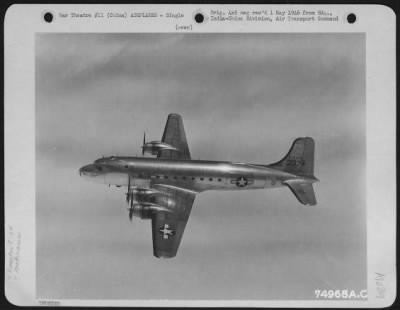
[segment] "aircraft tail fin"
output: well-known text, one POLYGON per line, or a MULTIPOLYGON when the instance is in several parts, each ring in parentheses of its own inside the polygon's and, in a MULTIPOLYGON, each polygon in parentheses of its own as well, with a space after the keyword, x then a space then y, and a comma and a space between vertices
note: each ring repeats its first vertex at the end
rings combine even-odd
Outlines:
POLYGON ((268 165, 268 167, 279 170, 294 174, 298 176, 306 176, 313 177, 314 171, 314 152, 315 146, 313 138, 309 137, 305 137, 303 138, 297 138, 293 143, 289 151, 285 157, 279 161, 275 163, 268 165))
POLYGON ((314 140, 310 137, 305 137, 301 138, 297 138, 293 143, 289 151, 285 157, 278 162, 268 165, 268 167, 286 172, 294 175, 297 177, 284 182, 296 197, 300 203, 307 205, 316 205, 316 199, 312 183, 319 181, 314 175, 314 157, 315 145, 314 140))

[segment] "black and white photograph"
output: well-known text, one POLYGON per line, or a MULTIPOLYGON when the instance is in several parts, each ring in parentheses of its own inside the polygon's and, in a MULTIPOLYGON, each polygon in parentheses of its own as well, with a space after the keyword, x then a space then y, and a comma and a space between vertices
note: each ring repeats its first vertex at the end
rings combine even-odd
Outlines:
MULTIPOLYGON (((33 37, 33 122, 31 134, 33 138, 34 244, 34 298, 48 305, 78 300, 103 301, 156 301, 209 302, 284 301, 300 302, 311 300, 368 302, 376 292, 371 290, 368 257, 369 232, 368 227, 369 149, 367 67, 366 32, 314 31, 292 32, 194 32, 178 30, 174 32, 119 32, 37 31, 33 37)), ((21 237, 10 224, 6 228, 14 243, 21 237)), ((376 269, 376 279, 384 281, 385 274, 376 269)), ((53 11, 55 24, 63 17, 53 11)), ((205 22, 212 23, 210 15, 205 14, 205 22)))
POLYGON ((365 36, 361 34, 38 34, 36 38, 36 74, 37 294, 42 298, 157 299, 306 299, 313 298, 315 289, 351 288, 358 293, 366 289, 365 153, 366 149, 365 108, 365 36))

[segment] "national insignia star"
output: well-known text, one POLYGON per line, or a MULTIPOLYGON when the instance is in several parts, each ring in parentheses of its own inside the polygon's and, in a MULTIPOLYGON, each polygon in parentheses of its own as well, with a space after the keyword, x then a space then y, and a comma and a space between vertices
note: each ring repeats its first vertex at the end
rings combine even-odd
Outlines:
POLYGON ((243 177, 240 177, 237 181, 237 186, 242 187, 246 186, 248 183, 247 179, 243 177))
POLYGON ((170 229, 169 228, 169 224, 164 224, 164 227, 160 228, 160 230, 159 230, 162 235, 163 233, 163 239, 167 239, 170 237, 168 236, 173 236, 174 234, 174 230, 170 229))

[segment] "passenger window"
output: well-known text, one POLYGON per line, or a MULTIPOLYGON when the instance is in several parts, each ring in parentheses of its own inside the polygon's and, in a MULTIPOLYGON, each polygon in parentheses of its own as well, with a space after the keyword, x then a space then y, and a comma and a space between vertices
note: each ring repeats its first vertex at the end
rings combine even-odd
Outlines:
POLYGON ((165 179, 168 179, 168 176, 164 176, 165 179))
POLYGON ((221 182, 223 180, 220 178, 218 178, 218 181, 221 182))
POLYGON ((209 181, 213 181, 213 178, 209 178, 209 181))
POLYGON ((195 180, 195 177, 192 177, 192 180, 195 180))
POLYGON ((203 179, 205 178, 200 178, 201 181, 205 180, 203 179))

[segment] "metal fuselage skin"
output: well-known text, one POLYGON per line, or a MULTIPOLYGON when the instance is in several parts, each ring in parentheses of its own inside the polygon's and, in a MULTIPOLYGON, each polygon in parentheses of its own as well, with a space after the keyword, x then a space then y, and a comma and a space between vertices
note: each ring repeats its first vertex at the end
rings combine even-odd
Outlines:
POLYGON ((92 181, 99 183, 117 186, 128 186, 129 177, 131 186, 144 187, 149 187, 153 184, 163 184, 167 186, 174 186, 186 189, 197 193, 208 190, 237 190, 252 189, 275 188, 284 186, 284 180, 304 179, 295 175, 271 168, 265 165, 237 163, 218 161, 188 160, 169 160, 153 158, 139 157, 123 157, 113 156, 96 160, 93 164, 86 165, 79 170, 80 175, 92 181))

